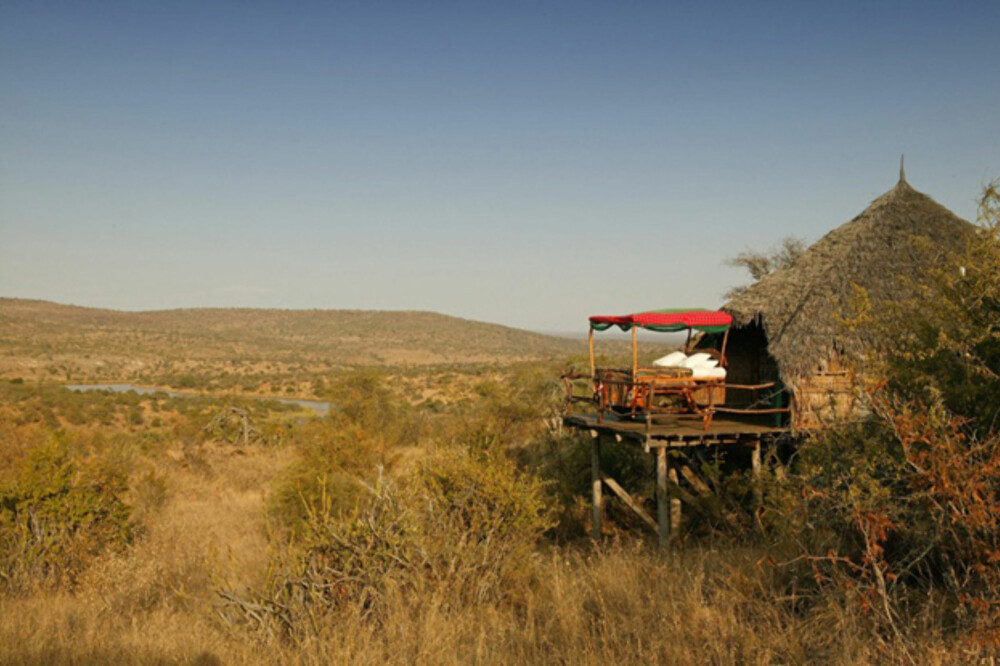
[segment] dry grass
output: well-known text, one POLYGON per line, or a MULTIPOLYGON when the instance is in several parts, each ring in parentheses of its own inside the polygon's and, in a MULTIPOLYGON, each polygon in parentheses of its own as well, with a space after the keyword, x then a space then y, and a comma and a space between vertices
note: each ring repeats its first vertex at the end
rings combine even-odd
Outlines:
POLYGON ((260 654, 226 632, 212 618, 216 581, 238 577, 250 581, 264 577, 268 561, 268 537, 264 520, 264 493, 291 454, 282 449, 253 449, 241 453, 230 447, 205 446, 196 451, 180 451, 156 461, 164 496, 145 511, 145 533, 126 554, 109 554, 93 565, 75 593, 42 593, 27 597, 0 598, 0 663, 74 664, 107 663, 221 663, 216 655, 225 655, 225 663, 261 663, 260 654))
MULTIPOLYGON (((904 654, 873 641, 858 618, 835 608, 798 619, 763 595, 752 578, 739 574, 752 570, 754 553, 728 550, 722 553, 694 551, 670 558, 632 545, 600 551, 549 551, 538 556, 533 588, 513 603, 477 606, 455 613, 434 597, 418 599, 390 596, 384 621, 376 625, 357 612, 344 612, 326 633, 295 645, 259 643, 226 629, 211 617, 209 599, 195 599, 193 603, 160 603, 149 609, 115 607, 100 595, 108 583, 99 583, 75 596, 50 596, 1 601, 0 660, 4 663, 71 664, 110 663, 161 664, 493 664, 526 663, 589 664, 626 663, 697 664, 855 664, 904 662, 904 654)), ((920 664, 979 663, 937 641, 921 643, 920 664)), ((165 567, 179 554, 167 551, 143 553, 165 567)), ((117 586, 118 592, 130 598, 135 593, 117 586)))
MULTIPOLYGON (((930 664, 983 663, 954 637, 939 636, 934 618, 912 618, 904 647, 879 635, 860 611, 832 595, 795 606, 769 571, 757 565, 765 553, 759 548, 736 545, 692 546, 666 556, 633 534, 595 546, 586 541, 560 546, 545 543, 527 557, 523 571, 501 593, 462 605, 456 604, 446 585, 387 586, 377 618, 351 605, 332 613, 319 629, 292 640, 268 640, 244 625, 229 625, 219 614, 219 589, 260 588, 267 579, 278 542, 266 523, 269 496, 302 453, 295 445, 238 448, 224 444, 167 438, 146 444, 137 433, 115 455, 128 458, 132 476, 128 499, 143 530, 129 549, 97 559, 73 591, 46 591, 24 596, 0 596, 0 664, 535 664, 661 663, 666 664, 887 664, 913 661, 930 664)), ((15 426, 0 421, 0 461, 10 461, 45 436, 37 422, 15 426)), ((427 449, 419 443, 397 447, 394 474, 413 474, 427 449)), ((101 454, 95 438, 90 439, 95 455, 101 454)))
MULTIPOLYGON (((686 664, 902 663, 906 654, 873 636, 864 618, 831 601, 800 614, 776 599, 755 549, 728 546, 717 550, 690 549, 668 556, 635 539, 594 548, 587 543, 565 547, 543 546, 528 563, 524 582, 504 597, 456 609, 441 590, 430 589, 418 599, 389 588, 378 622, 355 607, 337 613, 321 631, 295 642, 265 641, 241 626, 231 627, 218 618, 216 589, 236 583, 253 588, 265 579, 272 548, 265 523, 265 491, 293 458, 289 449, 242 450, 205 445, 196 450, 176 450, 158 460, 164 496, 147 509, 146 533, 128 552, 99 559, 74 593, 48 592, 26 597, 0 597, 0 663, 21 664, 472 664, 545 663, 570 664, 643 663, 686 664)), ((927 664, 979 663, 929 633, 908 646, 927 664)))

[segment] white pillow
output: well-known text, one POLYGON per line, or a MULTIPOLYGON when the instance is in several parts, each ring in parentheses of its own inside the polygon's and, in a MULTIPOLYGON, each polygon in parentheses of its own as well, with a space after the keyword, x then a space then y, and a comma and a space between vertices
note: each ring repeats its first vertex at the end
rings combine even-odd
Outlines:
POLYGON ((698 367, 703 368, 714 368, 719 365, 719 361, 715 358, 711 358, 701 363, 698 367))
POLYGON ((711 355, 707 353, 696 353, 687 357, 680 365, 680 367, 694 368, 703 366, 701 365, 710 359, 711 355))
POLYGON ((727 375, 725 368, 715 367, 697 367, 692 370, 692 377, 695 379, 724 379, 727 375))
POLYGON ((652 364, 658 367, 679 367, 681 363, 687 359, 687 357, 682 351, 675 351, 665 356, 655 360, 652 364))

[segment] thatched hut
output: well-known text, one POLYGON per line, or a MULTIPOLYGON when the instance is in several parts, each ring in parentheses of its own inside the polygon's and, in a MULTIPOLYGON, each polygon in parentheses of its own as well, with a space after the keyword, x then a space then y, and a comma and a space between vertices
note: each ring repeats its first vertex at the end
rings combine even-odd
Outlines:
POLYGON ((791 401, 791 426, 802 430, 857 417, 866 411, 864 384, 873 378, 866 371, 871 355, 892 342, 881 338, 877 327, 863 323, 852 326, 847 321, 858 312, 859 301, 864 301, 870 320, 892 304, 913 295, 916 285, 926 282, 929 268, 943 266, 974 232, 973 226, 909 185, 901 168, 900 181, 855 218, 832 231, 808 248, 791 266, 768 275, 740 293, 722 308, 735 318, 728 342, 729 382, 752 384, 778 380, 787 388, 791 401))

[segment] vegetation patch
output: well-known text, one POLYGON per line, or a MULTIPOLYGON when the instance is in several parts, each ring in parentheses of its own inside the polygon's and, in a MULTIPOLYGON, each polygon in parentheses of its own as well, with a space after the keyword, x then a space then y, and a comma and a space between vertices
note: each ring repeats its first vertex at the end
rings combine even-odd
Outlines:
POLYGON ((37 586, 73 586, 93 558, 107 550, 122 549, 134 539, 129 507, 123 499, 128 487, 125 475, 96 461, 79 461, 71 456, 70 443, 65 436, 55 435, 46 442, 30 450, 12 469, 8 469, 0 486, 0 585, 8 591, 25 592, 37 586))

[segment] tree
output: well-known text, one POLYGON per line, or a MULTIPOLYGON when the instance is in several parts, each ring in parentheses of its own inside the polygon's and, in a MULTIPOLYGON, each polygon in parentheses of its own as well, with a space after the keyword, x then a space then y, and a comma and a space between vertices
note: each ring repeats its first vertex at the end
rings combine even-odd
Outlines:
MULTIPOLYGON (((774 272, 791 266, 807 249, 804 240, 790 236, 785 238, 777 245, 765 251, 755 251, 747 250, 728 260, 727 264, 734 267, 745 268, 755 282, 774 272)), ((726 295, 727 299, 734 298, 742 293, 747 287, 743 286, 731 289, 726 295)))
POLYGON ((898 340, 896 351, 890 359, 889 374, 893 391, 909 399, 939 396, 949 411, 967 420, 976 435, 1000 426, 1000 350, 1000 181, 994 181, 984 188, 978 207, 978 229, 965 250, 949 264, 951 268, 936 272, 918 300, 902 306, 891 324, 898 340))

